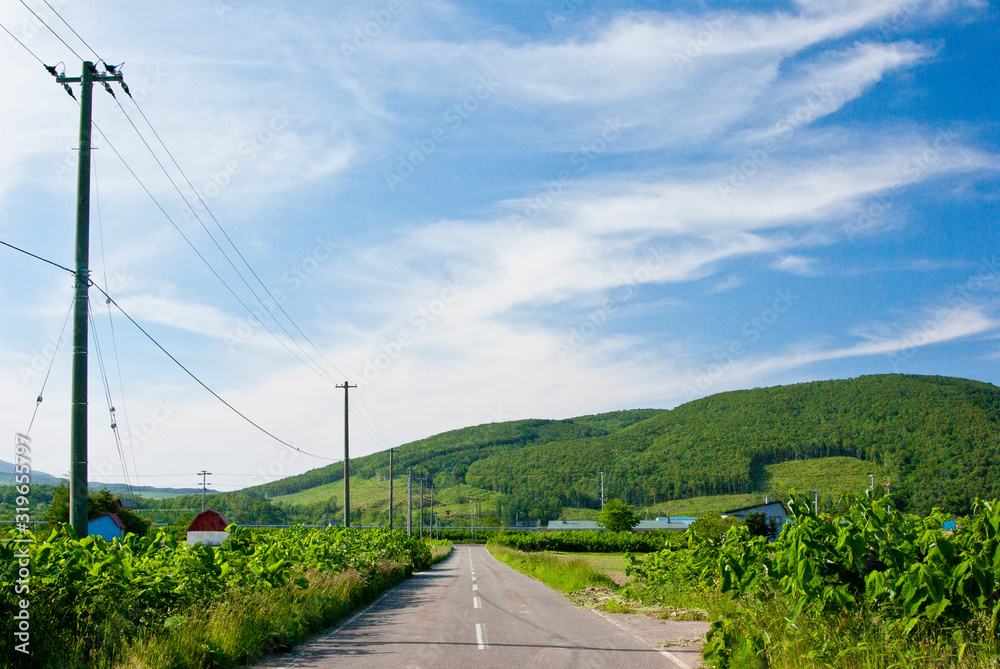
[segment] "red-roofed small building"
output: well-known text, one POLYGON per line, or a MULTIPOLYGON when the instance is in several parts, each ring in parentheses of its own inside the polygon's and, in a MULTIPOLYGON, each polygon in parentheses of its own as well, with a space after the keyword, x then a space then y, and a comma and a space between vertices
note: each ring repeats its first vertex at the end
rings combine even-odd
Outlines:
POLYGON ((199 543, 208 546, 221 546, 230 533, 225 530, 229 523, 221 513, 213 510, 206 510, 197 516, 187 528, 187 544, 192 545, 199 543))

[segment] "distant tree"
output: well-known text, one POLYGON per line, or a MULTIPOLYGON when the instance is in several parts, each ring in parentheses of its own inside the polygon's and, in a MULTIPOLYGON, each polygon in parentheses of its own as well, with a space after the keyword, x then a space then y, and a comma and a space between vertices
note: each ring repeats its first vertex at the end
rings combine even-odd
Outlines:
POLYGON ((749 530, 752 536, 769 537, 767 517, 763 512, 756 512, 750 514, 745 518, 744 523, 749 530))
POLYGON ((689 526, 689 530, 703 538, 721 542, 729 528, 739 524, 740 522, 736 517, 729 517, 723 518, 718 514, 702 516, 698 518, 689 526))
MULTIPOLYGON (((125 532, 145 536, 152 522, 123 507, 118 496, 105 489, 97 490, 88 493, 88 520, 92 520, 101 516, 112 513, 117 515, 125 527, 125 532)), ((56 490, 46 516, 47 521, 53 525, 69 522, 69 489, 68 484, 64 483, 56 490)))
POLYGON ((769 540, 776 540, 780 534, 781 530, 781 526, 777 519, 773 517, 771 517, 768 522, 767 529, 767 536, 769 540))
POLYGON ((639 519, 634 512, 634 507, 616 499, 607 501, 599 516, 599 522, 609 531, 615 532, 630 531, 638 524, 639 519))

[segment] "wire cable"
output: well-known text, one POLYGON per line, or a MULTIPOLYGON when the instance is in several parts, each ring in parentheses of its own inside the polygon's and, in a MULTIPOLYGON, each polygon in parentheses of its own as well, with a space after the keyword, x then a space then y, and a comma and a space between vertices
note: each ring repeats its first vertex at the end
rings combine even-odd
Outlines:
POLYGON ((333 461, 332 459, 310 453, 301 449, 278 437, 264 428, 241 412, 223 398, 200 379, 168 351, 137 322, 100 286, 93 284, 95 288, 103 294, 107 300, 117 308, 121 314, 135 326, 138 330, 199 385, 248 423, 267 436, 281 444, 309 456, 326 461, 333 461))
POLYGON ((24 0, 20 0, 21 4, 47 29, 64 45, 75 55, 78 61, 85 61, 82 57, 45 22, 30 6, 26 4, 24 0))
POLYGON ((43 0, 44 3, 70 30, 87 48, 92 53, 98 61, 103 61, 97 53, 62 16, 47 0, 43 0))
POLYGON ((76 275, 75 271, 64 266, 42 257, 27 251, 21 248, 0 240, 0 245, 2 245, 29 256, 70 273, 76 275))
POLYGON ((45 67, 47 67, 43 60, 40 58, 26 45, 8 29, 4 25, 0 24, 0 28, 1 28, 16 42, 21 46, 36 60, 45 67))
MULTIPOLYGON (((295 357, 317 374, 329 381, 335 381, 321 369, 315 367, 291 349, 287 342, 278 336, 262 319, 258 318, 254 311, 235 291, 215 269, 204 255, 197 248, 191 240, 181 229, 129 165, 103 132, 96 126, 94 127, 126 168, 133 176, 174 228, 208 268, 211 272, 243 307, 272 337, 295 357)), ((173 186, 183 198, 176 183, 171 178, 160 160, 156 157, 148 143, 140 134, 140 139, 151 153, 154 159, 167 176, 173 186)), ((199 217, 199 222, 209 235, 221 252, 221 248, 199 217)), ((251 290, 255 298, 263 304, 259 296, 251 290)), ((249 287, 244 277, 237 272, 241 279, 249 287)), ((223 256, 233 265, 232 261, 223 252, 223 256)), ((135 129, 134 123, 126 116, 135 129)), ((291 335, 285 331, 291 340, 291 335)))
MULTIPOLYGON (((193 184, 135 99, 129 93, 129 98, 171 161, 226 240, 270 300, 305 341, 337 374, 347 377, 305 333, 273 295, 247 260, 193 184)), ((313 356, 301 346, 249 283, 207 227, 198 212, 192 208, 192 212, 213 243, 254 297, 290 340, 309 360, 304 360, 271 330, 236 294, 174 223, 168 215, 168 219, 189 245, 230 292, 261 326, 301 362, 332 384, 337 381, 325 372, 313 356)), ((381 441, 385 446, 392 447, 362 397, 362 401, 369 420, 364 419, 360 411, 356 412, 361 421, 362 429, 376 441, 381 441), (371 430, 366 424, 371 421, 371 430)), ((186 202, 184 195, 117 98, 112 92, 115 102, 179 195, 186 202)), ((100 56, 47 0, 42 1, 93 54, 98 61, 104 62, 100 56)), ((22 0, 19 1, 54 35, 81 60, 80 55, 22 0)), ((98 127, 101 135, 124 164, 124 159, 98 127)), ((17 40, 27 51, 32 52, 24 44, 17 40)), ((137 175, 126 165, 129 170, 138 181, 137 175)), ((165 210, 157 203, 158 208, 166 215, 165 210)), ((143 186, 144 190, 152 197, 151 193, 143 186)), ((32 53, 36 59, 45 64, 32 53)))
MULTIPOLYGON (((279 337, 259 319, 249 307, 232 289, 197 249, 191 241, 180 229, 162 206, 156 199, 102 131, 95 126, 101 136, 152 200, 182 237, 211 271, 238 301, 261 325, 270 334, 301 362, 327 380, 336 383, 335 379, 321 369, 313 366, 317 364, 316 360, 301 346, 252 287, 208 229, 198 214, 194 212, 197 219, 210 238, 242 281, 275 322, 298 348, 309 358, 308 362, 302 358, 290 348, 286 342, 279 337)), ((191 189, 242 262, 270 299, 278 308, 292 326, 332 369, 339 374, 344 375, 326 356, 304 332, 271 293, 236 245, 193 185, 145 114, 135 101, 129 96, 138 111, 188 185, 191 189)), ((135 131, 179 194, 184 199, 183 195, 177 185, 164 166, 120 103, 115 96, 113 96, 122 111, 135 131)), ((361 421, 362 428, 376 441, 381 441, 387 446, 391 446, 378 426, 370 410, 365 402, 365 409, 374 427, 373 431, 368 428, 367 421, 360 412, 356 412, 361 421)), ((82 62, 83 58, 43 19, 22 0, 19 1, 37 19, 65 46, 82 62)), ((47 1, 43 0, 48 7, 93 54, 97 60, 103 62, 99 55, 66 20, 47 1)), ((51 73, 51 69, 29 48, 4 26, 0 25, 11 37, 51 73)), ((8 244, 0 242, 15 249, 66 271, 72 271, 65 267, 8 244)), ((108 299, 109 309, 113 300, 105 294, 108 299)), ((137 323, 122 311, 137 327, 137 323)), ((116 307, 121 310, 120 306, 115 303, 116 307)), ((149 336, 145 331, 140 328, 143 333, 149 336)), ((115 343, 116 355, 117 360, 117 348, 115 343)), ((190 374, 188 369, 181 367, 190 374)), ((120 365, 118 371, 120 380, 120 365)))
POLYGON ((272 300, 281 312, 297 331, 320 355, 330 366, 334 371, 344 377, 343 372, 336 367, 306 335, 278 301, 274 299, 273 295, 239 249, 186 174, 134 98, 130 98, 134 106, 162 147, 187 184, 195 195, 202 206, 259 285, 272 300))
MULTIPOLYGON (((109 325, 113 348, 116 370, 122 402, 123 412, 125 420, 125 429, 128 442, 129 452, 132 458, 132 470, 138 484, 139 475, 135 459, 134 442, 131 431, 124 384, 122 377, 120 357, 118 352, 114 320, 110 304, 105 301, 107 309, 109 325)), ((110 287, 107 276, 107 267, 101 211, 100 195, 96 153, 92 155, 93 183, 94 187, 96 211, 101 254, 102 270, 104 285, 110 287)))
POLYGON ((73 306, 75 301, 75 294, 66 315, 58 338, 43 381, 42 386, 37 397, 35 407, 28 427, 24 436, 29 436, 40 406, 43 400, 44 392, 48 382, 54 364, 55 358, 65 334, 68 323, 73 310, 73 306))
MULTIPOLYGON (((264 434, 281 444, 311 457, 330 462, 337 462, 341 460, 319 456, 301 449, 269 432, 237 409, 219 395, 196 376, 174 356, 168 351, 117 303, 106 290, 96 283, 91 282, 91 285, 104 295, 109 304, 113 304, 126 319, 130 322, 147 338, 190 377, 213 396, 248 423, 264 434)), ((73 271, 46 259, 4 242, 0 242, 4 245, 75 275, 73 271)))
POLYGON ((116 413, 107 374, 95 319, 88 300, 88 316, 91 326, 91 330, 94 341, 94 347, 97 359, 106 401, 108 406, 111 422, 111 429, 114 436, 117 451, 119 455, 126 487, 129 497, 134 500, 135 496, 128 472, 127 461, 125 457, 117 424, 116 413))
MULTIPOLYGON (((286 349, 298 359, 330 382, 336 383, 335 379, 326 372, 296 340, 247 280, 206 225, 197 211, 191 206, 191 211, 195 218, 233 270, 268 315, 309 360, 305 360, 285 345, 286 349)), ((284 310, 256 274, 212 213, 198 192, 140 109, 135 105, 164 149, 199 200, 243 262, 257 279, 269 299, 285 314, 284 310)), ((117 105, 155 161, 183 201, 187 201, 182 191, 119 101, 115 98, 117 105)), ((304 334, 286 313, 286 317, 305 339, 304 334)), ((251 314, 267 329, 262 320, 250 310, 251 314)), ((337 368, 327 361, 335 370, 337 368)))
MULTIPOLYGON (((49 361, 49 365, 43 380, 41 388, 37 397, 30 421, 27 429, 24 434, 25 437, 30 437, 30 433, 38 413, 51 372, 73 310, 75 299, 75 294, 69 308, 51 357, 49 361)), ((4 506, 9 493, 16 480, 16 466, 15 470, 11 472, 11 479, 5 490, 3 498, 0 502, 0 510, 4 506)))

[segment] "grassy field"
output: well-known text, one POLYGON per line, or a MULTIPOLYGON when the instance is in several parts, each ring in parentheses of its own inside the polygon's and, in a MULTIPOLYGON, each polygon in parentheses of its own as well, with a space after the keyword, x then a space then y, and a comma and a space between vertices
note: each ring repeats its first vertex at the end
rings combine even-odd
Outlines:
POLYGON ((600 588, 614 590, 618 587, 615 581, 603 572, 601 568, 596 568, 592 562, 584 557, 592 554, 557 554, 545 552, 528 553, 496 546, 489 546, 489 551, 494 557, 515 569, 544 583, 554 589, 567 594, 591 588, 600 588))
POLYGON ((568 563, 579 560, 596 573, 604 575, 619 586, 625 585, 629 580, 625 573, 627 562, 624 554, 590 553, 553 553, 547 553, 555 561, 568 563))
MULTIPOLYGON (((435 491, 434 508, 442 526, 454 526, 467 527, 469 523, 470 500, 477 500, 477 526, 482 522, 482 517, 498 513, 499 508, 496 494, 466 485, 451 486, 442 492, 435 491)), ((368 511, 370 517, 388 515, 389 482, 372 477, 367 479, 351 477, 351 501, 352 515, 368 511)), ((272 497, 271 501, 278 504, 294 506, 307 506, 326 503, 332 500, 338 509, 342 508, 344 487, 342 480, 287 495, 272 497)), ((393 488, 394 522, 398 524, 405 523, 407 496, 407 484, 405 475, 396 478, 393 488)), ((419 483, 413 482, 413 518, 416 523, 419 512, 419 483)), ((429 510, 431 499, 429 489, 425 488, 424 494, 425 524, 429 524, 429 510)))
MULTIPOLYGON (((821 507, 837 501, 842 495, 863 493, 870 485, 869 473, 874 474, 877 486, 885 481, 886 472, 871 462, 847 457, 831 457, 810 460, 786 462, 765 467, 769 491, 746 494, 706 496, 671 501, 635 509, 640 518, 663 516, 697 516, 722 513, 728 510, 764 502, 765 493, 774 498, 784 499, 791 487, 806 495, 817 489, 821 491, 821 507)), ((471 499, 477 502, 477 526, 490 516, 499 517, 500 495, 463 484, 435 491, 435 508, 443 526, 468 527, 471 499)), ((367 513, 371 521, 387 515, 389 491, 387 481, 371 478, 351 478, 351 502, 354 513, 367 513)), ((291 494, 274 497, 272 501, 283 505, 308 506, 333 501, 339 509, 343 500, 343 481, 338 481, 291 494)), ((406 496, 406 477, 397 476, 394 486, 395 513, 399 523, 405 522, 406 496)), ((560 518, 568 520, 596 520, 600 510, 566 507, 560 518)), ((414 483, 414 520, 419 506, 419 484, 414 483)), ((425 490, 425 513, 430 503, 429 491, 425 490)))
POLYGON ((487 548, 494 557, 520 572, 542 582, 566 595, 578 606, 614 613, 635 613, 657 618, 675 620, 708 620, 704 597, 685 598, 682 606, 679 599, 670 605, 642 601, 642 586, 636 591, 625 574, 626 559, 623 554, 537 552, 530 553, 491 545, 487 548))
POLYGON ((761 492, 748 494, 706 496, 666 502, 646 508, 636 509, 641 518, 648 512, 650 517, 661 516, 697 516, 722 513, 731 509, 762 503, 766 495, 770 495, 771 499, 786 499, 788 491, 792 488, 803 494, 810 495, 813 490, 821 490, 821 507, 834 503, 843 496, 862 494, 871 484, 870 474, 874 474, 876 485, 880 486, 886 479, 886 470, 868 461, 847 457, 831 457, 800 461, 792 461, 766 466, 768 493, 761 492))

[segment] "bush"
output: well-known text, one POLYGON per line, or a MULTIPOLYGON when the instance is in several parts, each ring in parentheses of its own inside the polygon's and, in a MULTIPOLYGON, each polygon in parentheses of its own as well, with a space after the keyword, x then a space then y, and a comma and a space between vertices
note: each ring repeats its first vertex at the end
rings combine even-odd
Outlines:
POLYGON ((601 553, 648 553, 661 550, 667 546, 681 541, 679 534, 665 531, 655 531, 647 533, 631 533, 609 532, 597 530, 572 530, 564 531, 520 533, 516 532, 498 532, 490 538, 490 543, 527 552, 548 551, 601 553))
POLYGON ((623 532, 630 531, 638 524, 639 519, 635 514, 632 507, 617 499, 612 499, 607 502, 601 511, 599 517, 600 522, 607 531, 614 532, 623 532))

